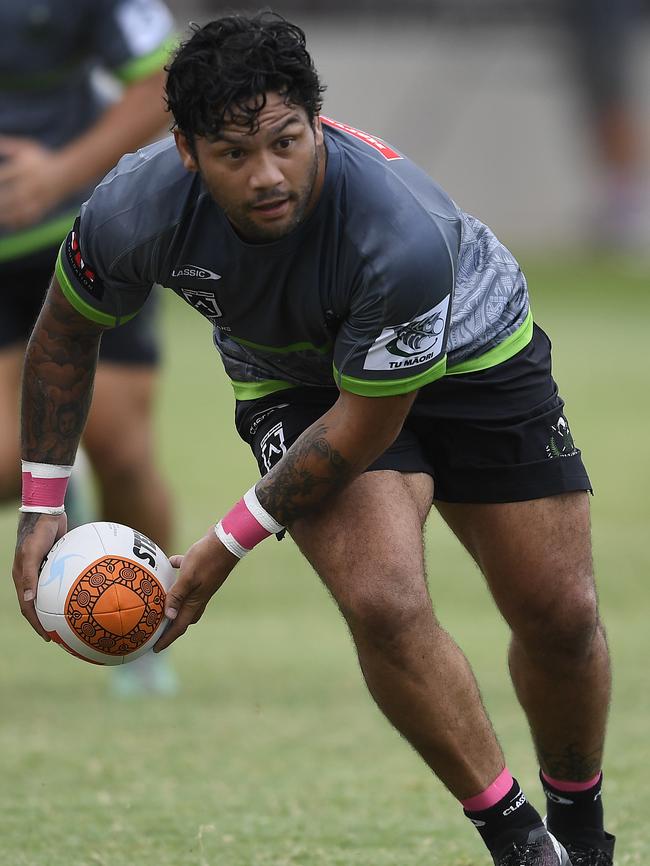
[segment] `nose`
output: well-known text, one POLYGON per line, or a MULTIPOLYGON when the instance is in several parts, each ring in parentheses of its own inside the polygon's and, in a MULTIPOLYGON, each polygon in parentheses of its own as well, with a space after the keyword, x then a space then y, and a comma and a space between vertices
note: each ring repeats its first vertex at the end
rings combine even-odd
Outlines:
POLYGON ((252 171, 250 177, 250 185, 252 189, 257 191, 274 188, 281 185, 284 180, 284 176, 272 153, 265 152, 258 155, 252 166, 252 171))

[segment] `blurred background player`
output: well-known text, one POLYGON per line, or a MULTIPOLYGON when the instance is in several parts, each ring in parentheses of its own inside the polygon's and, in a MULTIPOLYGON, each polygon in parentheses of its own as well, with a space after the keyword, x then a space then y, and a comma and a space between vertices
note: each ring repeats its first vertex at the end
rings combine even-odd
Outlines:
MULTIPOLYGON (((51 277, 58 248, 96 182, 124 155, 163 133, 167 121, 163 102, 164 66, 173 44, 173 17, 161 0, 3 0, 0 9, 0 412, 0 501, 19 497, 20 475, 18 418, 20 374, 25 346, 51 277)), ((132 526, 152 537, 165 551, 170 549, 172 517, 169 493, 155 462, 153 411, 158 375, 159 348, 155 331, 156 302, 154 297, 137 318, 107 334, 102 343, 92 406, 83 444, 98 483, 99 516, 72 505, 69 526, 99 517, 132 526)), ((167 663, 153 656, 116 670, 113 688, 123 694, 145 690, 167 693, 175 688, 175 679, 167 663)))
POLYGON ((647 215, 648 185, 645 169, 644 139, 635 83, 638 77, 635 53, 635 32, 641 21, 641 0, 570 0, 566 7, 573 48, 572 52, 579 82, 585 97, 589 123, 593 132, 595 155, 600 164, 601 174, 599 201, 592 227, 597 242, 620 248, 646 248, 649 227, 647 215))

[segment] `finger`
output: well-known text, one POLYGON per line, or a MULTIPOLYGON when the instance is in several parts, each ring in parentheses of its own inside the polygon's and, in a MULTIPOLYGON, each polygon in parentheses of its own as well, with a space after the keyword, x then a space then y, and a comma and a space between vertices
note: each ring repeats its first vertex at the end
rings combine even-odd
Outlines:
POLYGON ((165 649, 186 632, 187 628, 194 622, 194 618, 195 610, 193 606, 185 605, 178 614, 175 619, 171 620, 167 628, 156 643, 153 648, 155 654, 165 649))
POLYGON ((192 588, 190 582, 182 577, 180 577, 172 586, 166 595, 165 604, 165 616, 170 620, 175 620, 182 609, 185 601, 192 588))
POLYGON ((183 555, 178 554, 176 555, 172 555, 169 560, 173 568, 180 568, 182 564, 183 559, 183 555))
POLYGON ((12 574, 22 615, 25 617, 34 630, 48 643, 51 639, 38 618, 35 607, 36 586, 29 576, 21 572, 17 573, 15 570, 12 574))

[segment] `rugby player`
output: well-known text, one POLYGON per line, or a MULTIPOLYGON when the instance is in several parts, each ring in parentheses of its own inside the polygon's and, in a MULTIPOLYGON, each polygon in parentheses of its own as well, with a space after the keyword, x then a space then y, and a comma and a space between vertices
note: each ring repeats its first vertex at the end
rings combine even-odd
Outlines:
POLYGON ((378 138, 320 114, 322 89, 300 29, 273 13, 228 16, 196 28, 168 69, 167 97, 175 123, 175 143, 161 142, 124 158, 94 191, 62 247, 46 302, 30 341, 24 370, 23 459, 28 462, 13 574, 23 614, 45 639, 33 608, 38 564, 65 527, 60 492, 84 425, 100 333, 137 313, 155 282, 168 286, 214 325, 214 341, 235 393, 237 430, 253 450, 263 476, 226 515, 175 562, 181 569, 166 608, 172 623, 156 647, 162 651, 199 619, 207 603, 243 555, 262 540, 287 529, 337 601, 354 638, 363 675, 377 704, 464 808, 498 866, 605 866, 612 863, 614 839, 603 828, 601 763, 610 689, 608 653, 592 576, 588 494, 591 486, 551 373, 550 340, 531 318, 526 281, 515 259, 484 224, 459 209, 446 193, 401 153, 378 138), (434 615, 426 584, 421 530, 433 504, 480 566, 498 607, 511 629, 510 672, 532 733, 547 801, 548 830, 508 769, 466 659, 434 615))

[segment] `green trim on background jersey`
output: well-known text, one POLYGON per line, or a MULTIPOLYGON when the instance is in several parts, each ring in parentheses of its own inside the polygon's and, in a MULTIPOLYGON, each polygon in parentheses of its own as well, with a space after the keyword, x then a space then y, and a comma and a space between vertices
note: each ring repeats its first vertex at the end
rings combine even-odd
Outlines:
POLYGON ((339 374, 334 366, 335 379, 343 389, 361 396, 374 397, 390 396, 404 394, 418 389, 440 378, 444 375, 446 367, 446 355, 430 368, 414 376, 390 381, 385 380, 371 381, 339 374))
POLYGON ((330 342, 323 346, 319 347, 309 342, 299 342, 280 347, 275 347, 257 343, 238 337, 228 334, 228 338, 245 347, 280 354, 288 354, 301 351, 314 351, 320 354, 326 354, 331 350, 332 344, 330 342))
POLYGON ((166 39, 159 48, 148 54, 131 60, 117 69, 113 70, 113 74, 124 84, 129 84, 144 78, 157 71, 161 70, 177 47, 179 42, 179 37, 174 34, 166 39))
POLYGON ((256 382, 244 382, 231 380, 231 384, 233 388, 236 399, 241 401, 250 400, 254 400, 276 392, 298 387, 297 385, 281 380, 263 380, 256 382))
POLYGON ((512 357, 527 345, 531 341, 533 333, 533 320, 530 308, 521 326, 512 334, 499 344, 478 357, 472 358, 451 367, 447 371, 447 375, 456 375, 484 370, 504 362, 512 357))
POLYGON ((77 209, 30 229, 17 232, 5 237, 0 237, 0 262, 9 261, 59 243, 66 237, 78 213, 77 209))
MULTIPOLYGON (((57 258, 55 269, 55 273, 60 286, 65 297, 76 310, 86 318, 100 325, 111 327, 115 327, 118 323, 118 318, 98 310, 93 307, 77 294, 68 277, 63 267, 61 259, 63 250, 62 247, 57 258)), ((138 311, 120 318, 118 324, 124 324, 134 317, 138 311)))

